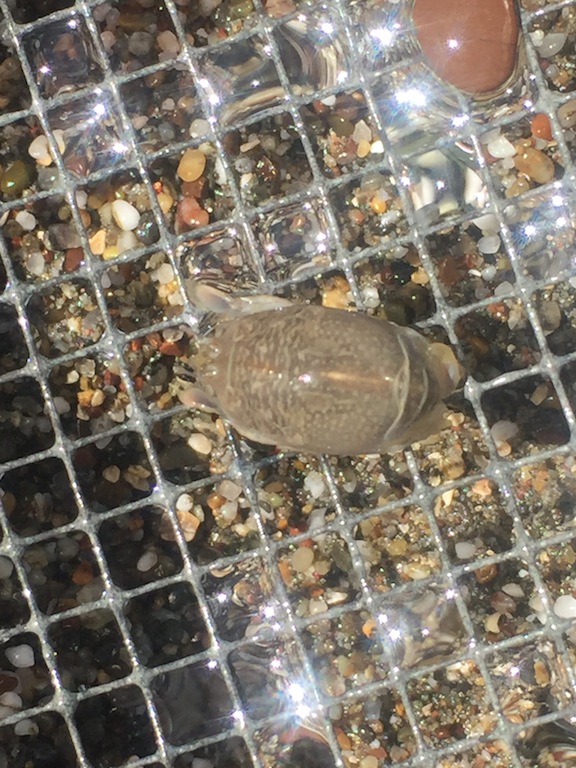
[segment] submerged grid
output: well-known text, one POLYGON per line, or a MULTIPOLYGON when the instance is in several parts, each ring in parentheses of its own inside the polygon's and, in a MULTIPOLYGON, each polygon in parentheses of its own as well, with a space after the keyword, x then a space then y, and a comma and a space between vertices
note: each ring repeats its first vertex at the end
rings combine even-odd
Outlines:
MULTIPOLYGON (((573 588, 573 505, 575 450, 572 374, 576 345, 550 342, 558 302, 548 300, 552 285, 571 294, 573 274, 574 178, 572 134, 558 108, 570 104, 570 86, 556 87, 556 75, 526 34, 527 62, 521 88, 467 120, 468 105, 451 94, 449 121, 436 104, 419 104, 413 86, 423 74, 417 48, 378 48, 377 19, 401 17, 410 4, 350 3, 306 4, 286 16, 259 1, 238 3, 226 40, 187 28, 186 5, 165 0, 162 27, 171 34, 160 56, 126 72, 101 23, 116 5, 130 18, 138 4, 78 2, 39 19, 0 1, 5 46, 18 57, 31 98, 0 114, 3 144, 22 121, 47 138, 57 172, 25 195, 26 208, 39 216, 68 205, 76 236, 62 247, 68 260, 61 271, 28 271, 7 228, 24 202, 3 188, 1 254, 7 281, 0 300, 13 343, 29 353, 2 363, 0 390, 4 413, 20 415, 4 435, 0 468, 3 625, 0 762, 16 754, 23 764, 196 766, 195 758, 226 766, 469 765, 474 758, 506 767, 575 764, 576 636, 558 601, 573 588), (440 327, 465 361, 481 359, 477 328, 504 314, 510 331, 523 321, 521 361, 508 369, 476 365, 449 435, 395 457, 350 461, 284 456, 260 450, 204 415, 188 422, 198 431, 191 452, 167 434, 186 413, 173 397, 146 400, 145 378, 134 357, 155 352, 186 358, 182 323, 195 327, 197 313, 185 292, 189 275, 215 279, 232 290, 257 289, 335 305, 379 309, 370 278, 382 272, 404 262, 423 276, 426 295, 408 316, 401 300, 386 309, 434 334, 440 327), (506 198, 485 150, 487 129, 514 130, 538 112, 550 116, 562 175, 506 198), (493 290, 454 300, 447 264, 438 262, 437 248, 481 212, 493 214, 503 246, 504 277, 493 290), (197 92, 190 115, 206 134, 141 137, 130 84, 172 68, 175 60, 197 92), (200 146, 209 154, 220 186, 211 221, 190 217, 198 232, 164 215, 160 168, 175 168, 183 149, 200 146), (150 212, 148 238, 100 256, 88 211, 110 177, 124 190, 135 183, 150 212), (236 146, 252 143, 250 127, 285 114, 279 134, 300 161, 293 186, 254 189, 236 146), (439 146, 450 160, 464 143, 483 187, 484 207, 472 206, 463 192, 446 208, 423 207, 425 153, 439 146), (360 93, 372 147, 327 170, 313 129, 344 94, 360 93), (104 383, 123 389, 124 416, 82 432, 66 407, 67 386, 75 383, 74 363, 95 355, 104 383), (356 238, 343 225, 342 194, 376 171, 399 211, 388 232, 356 238), (93 155, 59 153, 59 130, 78 117, 98 149, 93 155), (87 311, 75 335, 56 337, 46 324, 57 312, 56 295, 87 311), (60 83, 55 63, 43 58, 65 25, 74 38, 68 63, 86 62, 60 83), (483 529, 484 540, 455 549, 450 537, 496 502, 501 513, 483 529), (169 288, 138 304, 140 315, 131 314, 132 295, 113 291, 143 274, 169 288), (273 243, 285 219, 290 233, 277 248, 314 243, 315 250, 294 251, 294 262, 277 260, 273 243), (387 93, 393 86, 412 97, 413 114, 391 115, 387 93), (231 538, 203 535, 210 513, 234 520, 231 538), (523 392, 531 421, 509 431, 514 391, 523 392), (301 516, 285 513, 289 485, 301 516), (530 249, 531 237, 547 254, 545 263, 530 249), (22 660, 29 647, 34 653, 33 674, 22 660), (296 578, 315 563, 308 581, 296 578), (410 124, 421 131, 411 146, 410 124), (451 469, 458 453, 463 471, 451 469), (373 551, 385 545, 387 561, 373 551)), ((524 31, 538 30, 541 19, 574 3, 523 8, 524 31)), ((426 85, 443 106, 442 86, 431 77, 426 85)), ((333 132, 342 127, 344 108, 327 119, 333 132)))

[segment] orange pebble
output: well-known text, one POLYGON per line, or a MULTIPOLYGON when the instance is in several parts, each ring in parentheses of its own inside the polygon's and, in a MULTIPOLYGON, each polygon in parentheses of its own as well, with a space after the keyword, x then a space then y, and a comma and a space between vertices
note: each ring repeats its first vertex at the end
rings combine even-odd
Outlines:
POLYGON ((533 136, 544 139, 548 141, 552 140, 553 136, 550 121, 547 115, 543 113, 538 113, 531 119, 531 132, 533 136))
POLYGON ((74 571, 72 578, 73 581, 76 585, 81 586, 88 584, 94 579, 94 574, 92 566, 88 561, 81 561, 74 571))

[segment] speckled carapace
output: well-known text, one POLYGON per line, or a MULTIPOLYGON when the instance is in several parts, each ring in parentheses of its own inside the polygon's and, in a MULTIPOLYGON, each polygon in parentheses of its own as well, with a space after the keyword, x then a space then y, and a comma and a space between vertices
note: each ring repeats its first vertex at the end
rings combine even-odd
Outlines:
POLYGON ((389 452, 435 433, 445 426, 443 399, 453 392, 461 377, 461 370, 450 347, 442 344, 432 344, 415 331, 359 313, 308 305, 294 305, 221 319, 204 342, 204 361, 198 372, 200 385, 213 400, 213 405, 247 438, 282 448, 317 454, 347 455, 389 452))

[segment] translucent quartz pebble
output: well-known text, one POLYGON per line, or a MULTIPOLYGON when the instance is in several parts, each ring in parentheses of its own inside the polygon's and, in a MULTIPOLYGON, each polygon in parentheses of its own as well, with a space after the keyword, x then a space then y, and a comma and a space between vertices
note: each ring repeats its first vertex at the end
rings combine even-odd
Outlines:
POLYGON ((486 94, 496 90, 506 82, 512 74, 517 60, 519 32, 519 21, 515 0, 415 0, 413 10, 415 32, 428 63, 437 76, 461 90, 474 95, 486 94))

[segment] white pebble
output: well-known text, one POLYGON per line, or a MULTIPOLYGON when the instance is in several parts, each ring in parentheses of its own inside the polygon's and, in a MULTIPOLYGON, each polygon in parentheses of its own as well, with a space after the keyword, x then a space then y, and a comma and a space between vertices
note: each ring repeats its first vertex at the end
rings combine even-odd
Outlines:
POLYGON ((217 486, 217 492, 229 501, 234 501, 241 495, 242 491, 242 487, 238 485, 230 480, 224 480, 217 486))
POLYGON ((362 291, 362 298, 363 302, 367 308, 377 308, 380 304, 380 299, 378 291, 375 287, 371 286, 366 286, 362 291))
POLYGON ((8 661, 16 668, 28 668, 34 666, 35 663, 33 650, 31 646, 27 644, 24 644, 10 647, 5 650, 5 655, 8 661))
POLYGON ((326 489, 326 487, 323 476, 319 471, 311 471, 306 477, 304 481, 304 487, 311 495, 315 499, 321 498, 326 489))
POLYGON ((189 131, 191 137, 196 138, 208 135, 210 131, 210 125, 208 121, 204 119, 198 118, 193 120, 190 126, 189 131))
POLYGON ((473 221, 474 225, 479 228, 484 236, 487 236, 495 234, 499 231, 499 225, 497 217, 493 214, 489 213, 475 218, 473 221))
POLYGON ((154 277, 160 284, 165 285, 170 283, 174 278, 174 272, 172 266, 168 263, 164 263, 154 272, 154 277))
POLYGON ((576 597, 569 595, 562 595, 555 601, 553 609, 554 614, 560 618, 569 619, 576 618, 576 597))
POLYGON ((318 508, 313 510, 310 514, 308 518, 308 526, 309 530, 315 530, 320 528, 324 526, 326 521, 325 519, 326 517, 327 508, 318 508))
POLYGON ((40 251, 32 251, 26 260, 26 268, 30 274, 38 276, 42 275, 44 271, 45 265, 44 257, 40 251))
POLYGON ((312 564, 315 556, 312 548, 301 546, 292 553, 291 558, 291 563, 293 570, 299 573, 306 572, 312 564))
POLYGON ((545 35, 538 47, 539 53, 546 58, 549 58, 555 55, 561 51, 565 44, 567 39, 567 33, 552 32, 545 35))
POLYGON ((455 551, 457 558, 463 560, 467 560, 473 558, 476 552, 476 546, 471 542, 458 542, 455 546, 455 551))
POLYGON ((19 211, 15 218, 16 222, 26 231, 32 231, 36 227, 37 221, 35 216, 31 212, 24 210, 19 211))
POLYGON ((119 233, 116 244, 121 254, 129 250, 138 246, 139 242, 134 232, 132 231, 123 231, 119 233))
POLYGON ((34 159, 41 162, 43 164, 51 160, 49 149, 48 141, 45 135, 41 134, 32 141, 28 148, 29 155, 34 159))
POLYGON ((142 555, 137 562, 137 570, 144 573, 149 571, 157 564, 158 560, 157 554, 153 550, 149 550, 142 555))
POLYGON ((506 594, 514 598, 521 598, 525 595, 524 591, 520 585, 516 583, 508 583, 502 586, 502 591, 506 594))
POLYGON ((500 237, 497 233, 496 235, 484 236, 478 241, 478 248, 481 253, 486 255, 489 254, 495 254, 499 250, 501 243, 500 237))
POLYGON ((517 152, 513 144, 504 136, 499 136, 486 146, 491 156, 495 158, 505 158, 514 156, 517 152))
POLYGON ((353 141, 357 143, 361 141, 365 141, 370 142, 372 139, 372 131, 364 120, 359 120, 356 124, 353 131, 352 136, 353 141))
POLYGON ((14 726, 14 734, 18 736, 36 736, 39 732, 39 726, 32 720, 27 718, 17 722, 14 726))
POLYGON ((218 510, 218 518, 229 524, 233 522, 236 518, 238 513, 238 501, 226 501, 218 510))
POLYGON ((194 505, 194 501, 191 495, 187 494, 183 494, 178 497, 176 504, 176 510, 182 512, 188 512, 192 509, 194 505))
POLYGON ((136 228, 140 220, 140 213, 132 204, 125 200, 119 199, 112 202, 112 215, 117 225, 124 231, 130 231, 136 228))
POLYGON ((0 580, 4 579, 8 579, 12 574, 14 568, 14 564, 9 558, 4 556, 0 556, 0 580))
POLYGON ((484 267, 481 272, 481 276, 484 281, 489 282, 493 280, 497 274, 497 270, 496 266, 492 265, 487 265, 489 266, 484 267))
POLYGON ((193 433, 187 441, 190 448, 202 455, 206 455, 210 453, 212 449, 212 443, 209 438, 204 435, 200 433, 193 433))
POLYGON ((309 615, 315 615, 324 612, 328 610, 328 606, 324 599, 320 598, 311 598, 308 604, 309 615))
POLYGON ((518 426, 512 422, 504 420, 500 420, 491 427, 491 433, 495 443, 500 443, 508 440, 514 437, 518 432, 518 426))
POLYGON ((511 294, 514 292, 514 288, 512 284, 508 281, 504 281, 498 285, 494 290, 494 296, 502 296, 511 294))
POLYGON ((86 190, 76 190, 75 195, 76 203, 80 209, 85 209, 87 205, 88 196, 86 190))
POLYGON ((0 696, 0 719, 13 715, 16 712, 22 709, 23 702, 21 697, 16 692, 12 691, 13 692, 6 692, 0 696))

